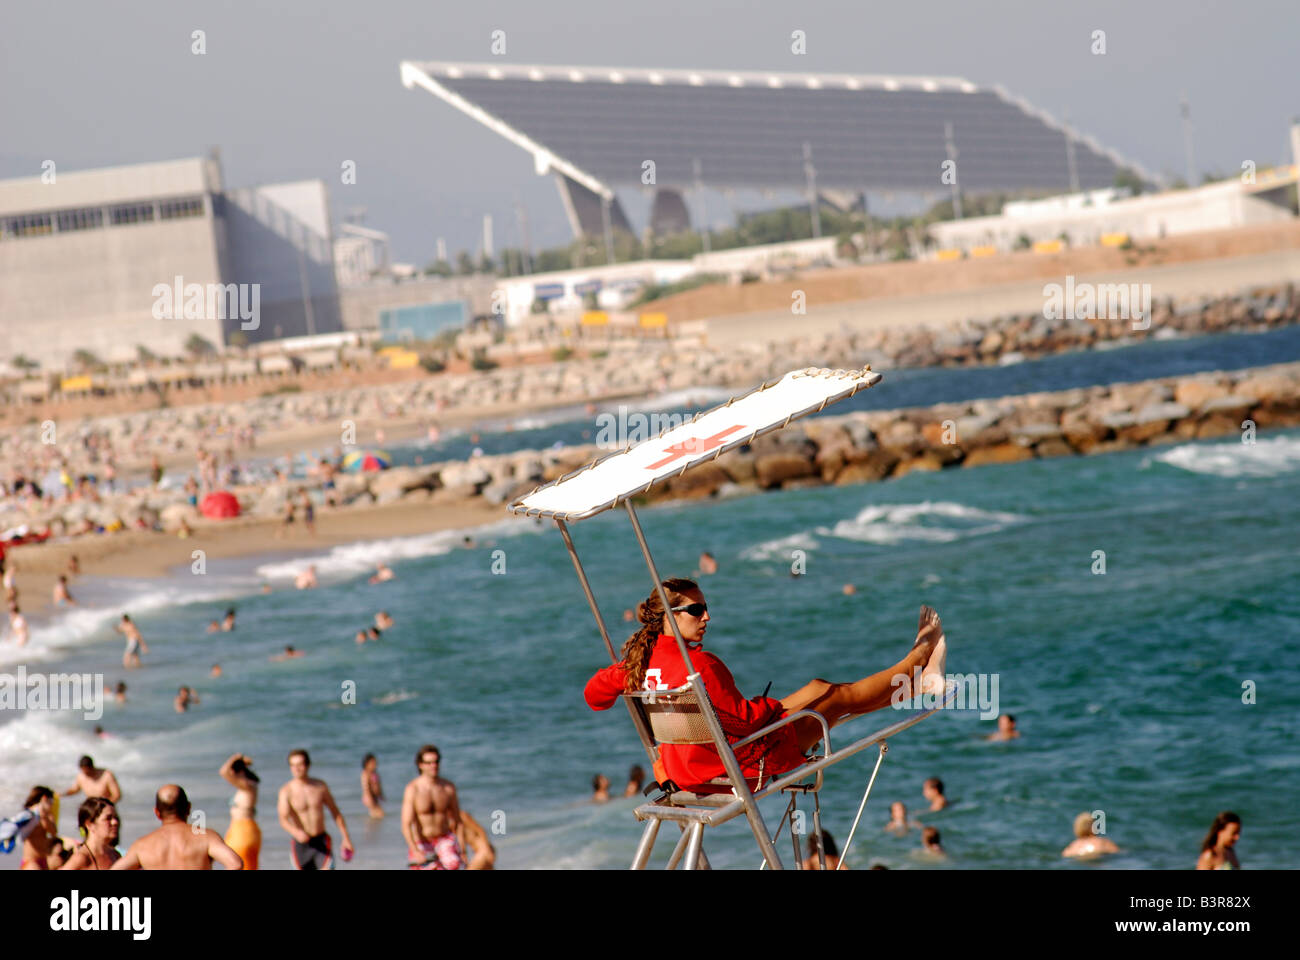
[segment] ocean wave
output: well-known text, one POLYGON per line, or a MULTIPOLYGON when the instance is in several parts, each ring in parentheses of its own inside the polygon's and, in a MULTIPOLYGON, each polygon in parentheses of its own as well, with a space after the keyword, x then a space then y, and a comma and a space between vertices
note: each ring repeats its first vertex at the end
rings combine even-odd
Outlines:
POLYGON ((418 535, 352 543, 334 547, 327 553, 262 564, 256 568, 257 575, 266 580, 291 580, 311 565, 316 566, 318 578, 325 580, 339 580, 374 570, 377 564, 443 555, 459 547, 468 535, 479 541, 539 532, 538 525, 511 518, 475 527, 457 528, 418 535))
POLYGON ((819 542, 807 532, 801 532, 792 535, 763 542, 745 549, 741 554, 742 559, 755 562, 762 562, 777 556, 787 560, 793 550, 815 550, 820 546, 819 542))
POLYGON ((1180 445, 1142 462, 1144 468, 1155 462, 1190 472, 1228 478, 1262 478, 1273 477, 1300 469, 1300 437, 1278 437, 1249 444, 1236 441, 1225 443, 1180 445))
POLYGON ((996 511, 988 511, 953 502, 925 502, 866 506, 854 518, 840 521, 830 528, 816 528, 819 534, 875 544, 890 545, 908 540, 940 543, 998 531, 1011 524, 1022 522, 1028 519, 1018 514, 996 511))
POLYGON ((137 620, 141 614, 166 608, 230 597, 240 592, 238 585, 225 577, 176 577, 147 581, 110 580, 101 585, 112 589, 98 591, 113 596, 113 603, 106 605, 83 604, 58 614, 48 621, 33 623, 29 643, 23 647, 0 643, 0 667, 42 661, 58 657, 66 649, 81 646, 93 640, 102 640, 105 629, 125 612, 137 620))

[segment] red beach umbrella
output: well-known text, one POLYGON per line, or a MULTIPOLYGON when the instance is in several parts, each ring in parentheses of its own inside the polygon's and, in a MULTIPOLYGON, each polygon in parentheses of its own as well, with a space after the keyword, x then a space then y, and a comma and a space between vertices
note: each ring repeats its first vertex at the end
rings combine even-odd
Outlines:
POLYGON ((199 509, 203 516, 215 519, 236 517, 240 515, 240 508, 237 498, 228 491, 216 491, 205 496, 201 502, 199 509))

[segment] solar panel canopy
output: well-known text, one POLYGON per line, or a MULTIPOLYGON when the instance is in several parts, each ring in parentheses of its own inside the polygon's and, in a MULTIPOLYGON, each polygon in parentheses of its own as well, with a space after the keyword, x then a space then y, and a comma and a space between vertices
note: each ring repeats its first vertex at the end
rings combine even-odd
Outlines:
POLYGON ((940 174, 949 155, 945 127, 951 128, 959 184, 964 191, 1070 190, 1070 139, 1079 188, 1111 187, 1119 170, 1141 168, 996 88, 982 88, 959 78, 941 78, 718 73, 590 68, 524 67, 432 62, 403 64, 403 70, 422 73, 421 85, 525 146, 539 147, 605 186, 645 184, 646 160, 654 163, 654 185, 681 189, 700 184, 719 188, 805 189, 811 163, 819 190, 933 192, 948 189, 940 174))

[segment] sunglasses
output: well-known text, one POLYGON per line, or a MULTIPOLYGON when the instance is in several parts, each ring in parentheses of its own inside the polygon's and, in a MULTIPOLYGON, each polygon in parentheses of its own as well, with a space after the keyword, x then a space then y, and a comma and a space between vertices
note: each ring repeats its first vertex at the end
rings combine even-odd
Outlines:
POLYGON ((687 605, 679 606, 671 608, 673 612, 686 612, 691 616, 697 618, 701 617, 707 610, 707 604, 698 602, 687 605))

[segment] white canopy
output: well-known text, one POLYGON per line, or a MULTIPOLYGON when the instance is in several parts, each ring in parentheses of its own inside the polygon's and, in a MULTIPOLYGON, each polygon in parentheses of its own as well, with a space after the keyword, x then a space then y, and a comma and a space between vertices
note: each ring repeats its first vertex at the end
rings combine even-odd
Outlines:
POLYGON ((743 396, 734 399, 656 437, 608 455, 556 481, 540 487, 509 506, 508 510, 527 516, 552 517, 567 521, 584 519, 616 505, 721 454, 753 441, 756 437, 787 425, 789 421, 820 410, 877 383, 882 377, 868 366, 855 371, 810 368, 794 371, 743 396))

